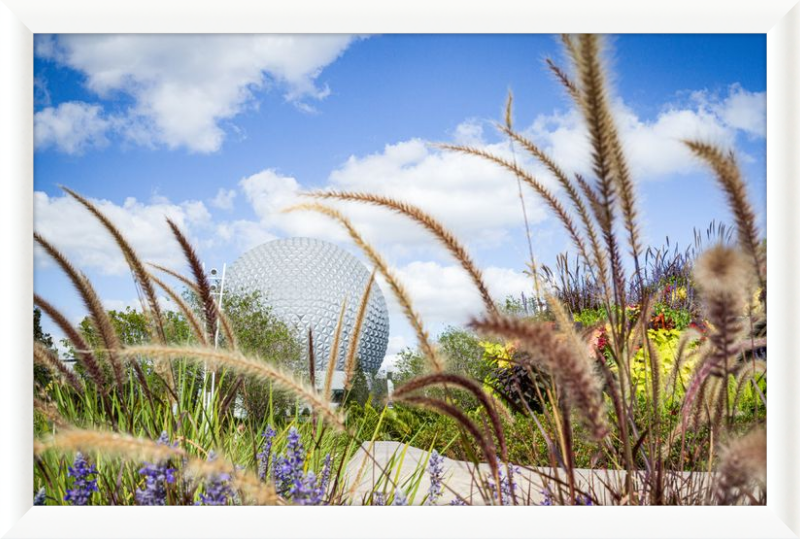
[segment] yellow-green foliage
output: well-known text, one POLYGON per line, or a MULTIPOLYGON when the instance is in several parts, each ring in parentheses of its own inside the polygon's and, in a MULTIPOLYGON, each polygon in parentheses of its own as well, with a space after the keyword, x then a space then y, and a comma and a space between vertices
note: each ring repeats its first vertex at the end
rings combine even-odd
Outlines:
MULTIPOLYGON (((678 354, 679 343, 681 331, 674 329, 648 329, 648 337, 659 356, 661 361, 661 375, 662 387, 670 380, 678 354)), ((632 377, 636 383, 636 391, 638 395, 643 396, 650 390, 651 366, 649 359, 644 355, 644 349, 640 348, 632 359, 632 377)), ((696 342, 687 347, 675 384, 675 391, 677 395, 682 395, 696 363, 696 355, 690 352, 696 347, 696 342)))

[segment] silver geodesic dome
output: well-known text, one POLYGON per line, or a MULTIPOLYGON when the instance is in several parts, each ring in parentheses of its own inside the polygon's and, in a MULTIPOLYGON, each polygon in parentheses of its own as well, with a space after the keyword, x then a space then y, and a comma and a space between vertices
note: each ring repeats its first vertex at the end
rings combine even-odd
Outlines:
MULTIPOLYGON (((299 336, 305 343, 309 327, 313 335, 316 370, 326 370, 342 304, 346 300, 345 314, 341 335, 336 370, 342 370, 354 327, 360 303, 371 273, 357 258, 333 244, 316 239, 296 237, 271 241, 251 249, 238 258, 228 270, 226 287, 235 292, 261 292, 266 304, 272 307, 274 314, 299 331, 299 336)), ((364 370, 375 372, 381 365, 388 345, 389 321, 386 303, 377 282, 372 287, 364 320, 357 354, 364 370)))

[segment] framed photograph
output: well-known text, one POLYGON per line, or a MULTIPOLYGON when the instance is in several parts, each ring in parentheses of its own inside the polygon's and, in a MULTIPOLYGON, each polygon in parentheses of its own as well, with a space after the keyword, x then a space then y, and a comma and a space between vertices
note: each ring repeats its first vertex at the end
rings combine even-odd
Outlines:
POLYGON ((359 537, 797 537, 800 533, 800 443, 797 328, 800 176, 800 9, 797 0, 626 3, 567 0, 546 6, 511 2, 384 2, 299 0, 288 5, 199 1, 0 0, 0 126, 5 296, 4 336, 10 343, 0 382, 3 478, 0 484, 0 532, 3 537, 359 537))

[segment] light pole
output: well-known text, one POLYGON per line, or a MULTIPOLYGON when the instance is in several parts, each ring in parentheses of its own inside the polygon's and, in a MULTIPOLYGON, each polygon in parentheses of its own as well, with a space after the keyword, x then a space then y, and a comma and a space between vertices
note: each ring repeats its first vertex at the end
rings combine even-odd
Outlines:
MULTIPOLYGON (((221 276, 218 276, 218 270, 215 268, 211 268, 210 275, 212 295, 216 299, 217 311, 217 315, 215 319, 214 348, 217 349, 219 345, 220 327, 220 323, 219 316, 222 311, 226 270, 226 264, 223 264, 221 276)), ((209 420, 213 420, 213 410, 212 405, 214 397, 216 378, 216 369, 212 369, 210 389, 208 389, 208 367, 207 360, 204 364, 204 388, 206 388, 205 399, 205 406, 209 420)))

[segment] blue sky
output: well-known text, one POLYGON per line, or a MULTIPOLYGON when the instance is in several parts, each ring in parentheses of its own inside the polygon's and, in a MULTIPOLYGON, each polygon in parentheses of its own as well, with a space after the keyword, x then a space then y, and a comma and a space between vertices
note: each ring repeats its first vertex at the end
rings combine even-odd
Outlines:
MULTIPOLYGON (((85 211, 63 196, 59 183, 94 199, 128 235, 143 258, 183 269, 163 220, 165 214, 177 219, 197 243, 202 256, 211 267, 233 262, 244 250, 279 236, 308 235, 336 242, 357 253, 341 232, 320 216, 280 214, 280 209, 298 201, 302 190, 330 188, 376 192, 408 200, 435 214, 461 237, 485 271, 490 290, 499 298, 531 288, 523 273, 526 257, 522 217, 513 176, 473 158, 438 151, 430 142, 464 142, 509 156, 509 145, 492 127, 501 116, 507 90, 515 92, 515 125, 553 155, 567 171, 589 170, 585 133, 574 108, 543 64, 548 56, 565 65, 558 38, 544 35, 236 36, 38 35, 35 42, 35 228, 57 245, 94 280, 109 309, 134 303, 136 294, 121 256, 85 211)), ((762 226, 765 212, 765 137, 766 41, 764 35, 610 35, 606 56, 612 73, 614 108, 637 183, 646 241, 659 247, 667 234, 673 243, 689 244, 694 227, 705 228, 711 220, 732 221, 712 178, 676 141, 684 137, 714 141, 738 152, 762 226)), ((434 333, 479 312, 480 301, 459 269, 424 233, 385 212, 346 205, 342 208, 391 261, 434 333)), ((531 193, 526 195, 537 257, 546 264, 568 247, 560 228, 531 193)), ((84 315, 76 296, 53 265, 37 252, 34 287, 76 321, 84 315)), ((414 340, 391 300, 392 333, 390 355, 414 340)), ((553 182, 535 162, 523 161, 545 184, 553 182)))

